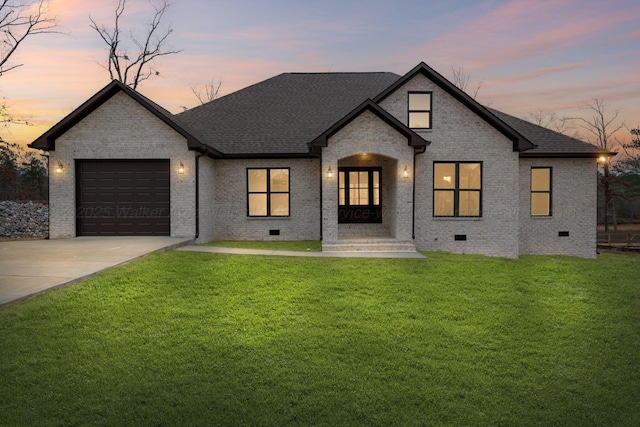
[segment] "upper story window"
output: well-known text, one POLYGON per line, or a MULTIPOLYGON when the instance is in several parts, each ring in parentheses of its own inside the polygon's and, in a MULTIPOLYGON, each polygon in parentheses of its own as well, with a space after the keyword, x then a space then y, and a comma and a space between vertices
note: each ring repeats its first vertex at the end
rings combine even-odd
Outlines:
POLYGON ((480 217, 482 212, 482 162, 434 162, 433 216, 438 217, 480 217))
POLYGON ((248 216, 253 217, 282 217, 289 216, 290 207, 289 192, 289 168, 247 168, 248 210, 248 216))
POLYGON ((432 107, 432 92, 408 92, 408 126, 412 129, 432 129, 432 119, 431 115, 432 107))
POLYGON ((530 208, 531 216, 551 216, 552 212, 551 198, 552 188, 552 167, 531 167, 531 197, 530 208))

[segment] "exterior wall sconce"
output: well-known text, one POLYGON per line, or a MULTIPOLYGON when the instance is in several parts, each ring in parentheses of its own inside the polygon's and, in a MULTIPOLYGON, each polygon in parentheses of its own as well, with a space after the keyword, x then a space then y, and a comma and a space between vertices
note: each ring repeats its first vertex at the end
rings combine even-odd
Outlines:
POLYGON ((402 173, 402 178, 404 179, 408 179, 409 177, 409 173, 408 168, 405 164, 405 166, 402 173))
POLYGON ((178 168, 178 174, 184 174, 185 170, 184 166, 182 162, 180 162, 178 168))
POLYGON ((332 179, 334 175, 333 170, 329 167, 327 170, 326 175, 328 179, 332 179))
POLYGON ((55 169, 55 173, 58 174, 62 174, 64 168, 61 162, 58 162, 55 169))
POLYGON ((608 158, 604 156, 601 156, 598 158, 598 162, 602 164, 606 164, 608 160, 608 158))

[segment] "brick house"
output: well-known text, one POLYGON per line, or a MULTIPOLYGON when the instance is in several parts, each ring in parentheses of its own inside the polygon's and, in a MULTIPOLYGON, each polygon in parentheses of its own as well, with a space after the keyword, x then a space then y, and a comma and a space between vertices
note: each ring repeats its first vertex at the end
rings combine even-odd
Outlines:
POLYGON ((166 235, 195 238, 198 243, 214 240, 322 240, 323 250, 425 250, 513 257, 523 254, 563 254, 593 258, 596 253, 596 197, 597 157, 607 155, 596 147, 480 105, 423 62, 402 77, 392 73, 284 73, 175 116, 119 82, 113 81, 29 146, 50 152, 50 238, 62 238, 86 235, 166 235))

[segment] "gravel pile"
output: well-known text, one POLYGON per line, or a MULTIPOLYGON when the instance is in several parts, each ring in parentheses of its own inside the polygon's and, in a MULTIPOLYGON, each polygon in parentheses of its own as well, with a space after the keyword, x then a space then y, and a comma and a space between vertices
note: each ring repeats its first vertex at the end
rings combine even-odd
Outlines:
POLYGON ((48 235, 48 227, 49 209, 47 205, 39 203, 29 202, 0 201, 0 239, 13 239, 46 238, 48 235))

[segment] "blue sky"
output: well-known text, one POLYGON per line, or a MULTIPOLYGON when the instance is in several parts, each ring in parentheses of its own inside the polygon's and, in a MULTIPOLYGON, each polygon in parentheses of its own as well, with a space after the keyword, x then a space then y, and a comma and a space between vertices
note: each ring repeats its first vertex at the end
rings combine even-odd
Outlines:
MULTIPOLYGON (((440 0, 430 1, 228 1, 174 0, 166 16, 173 29, 168 46, 182 51, 178 54, 163 57, 156 64, 162 75, 144 83, 138 90, 173 112, 180 112, 182 106, 193 107, 198 103, 189 86, 204 85, 212 79, 221 80, 223 95, 283 72, 390 71, 403 75, 422 60, 450 79, 452 67, 464 67, 474 81, 483 81, 478 100, 518 117, 537 110, 555 111, 562 115, 583 115, 582 103, 594 97, 603 98, 612 112, 619 107, 622 119, 631 127, 640 124, 640 6, 637 0, 475 1, 440 0)), ((10 138, 24 142, 32 140, 79 105, 108 82, 108 74, 98 65, 106 55, 102 42, 89 26, 89 14, 98 22, 109 25, 117 2, 113 0, 51 0, 51 10, 58 18, 62 34, 35 37, 26 43, 14 62, 24 62, 24 66, 2 77, 0 88, 15 112, 36 124, 28 129, 12 127, 10 138)), ((149 18, 152 10, 148 0, 128 0, 126 25, 131 24, 138 31, 149 18)))

